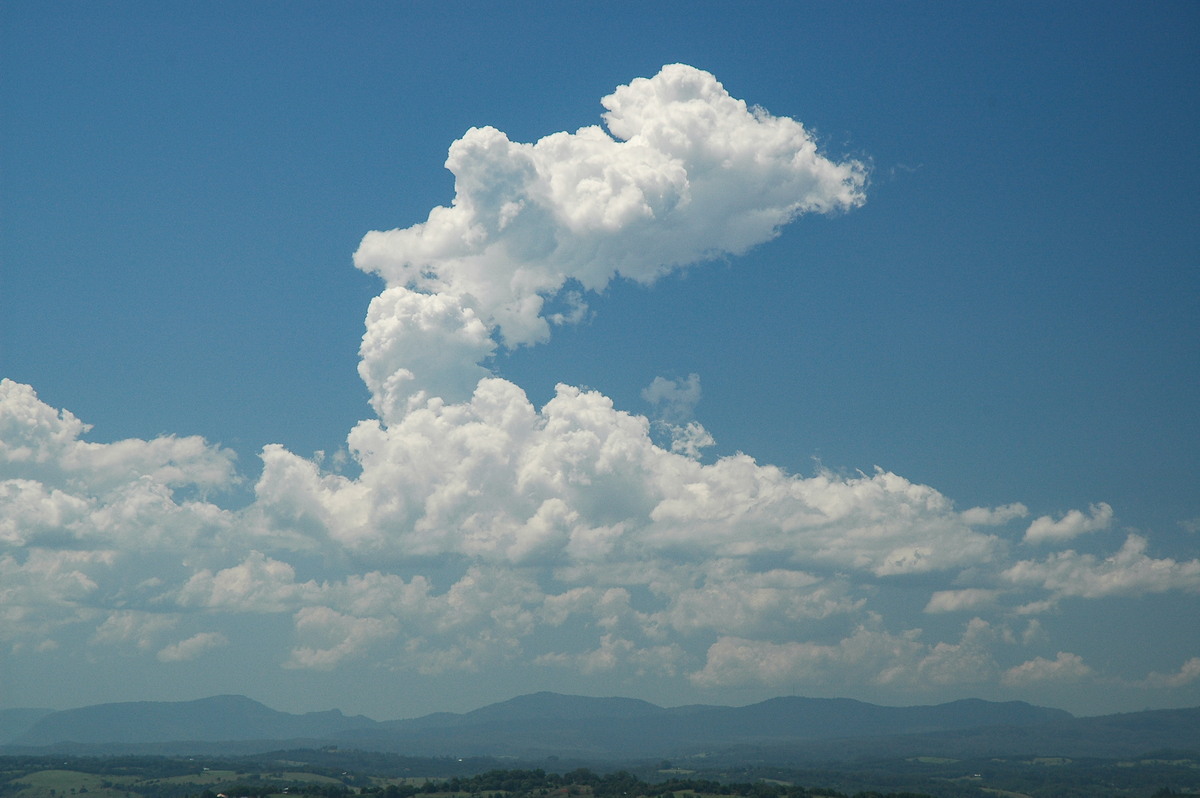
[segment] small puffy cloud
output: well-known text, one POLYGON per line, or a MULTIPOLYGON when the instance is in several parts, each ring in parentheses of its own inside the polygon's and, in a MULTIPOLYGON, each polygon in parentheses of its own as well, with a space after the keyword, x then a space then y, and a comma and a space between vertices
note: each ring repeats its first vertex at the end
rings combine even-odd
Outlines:
POLYGON ((128 610, 119 610, 111 613, 97 628, 92 638, 94 644, 117 645, 134 644, 137 649, 144 651, 153 647, 155 639, 177 626, 177 618, 162 614, 128 610))
POLYGON ((40 401, 30 386, 0 379, 0 544, 75 549, 173 548, 203 537, 210 538, 229 526, 232 515, 205 501, 178 501, 174 490, 187 486, 202 492, 232 485, 237 480, 233 470, 234 454, 195 437, 179 438, 168 436, 146 441, 132 438, 102 445, 79 439, 91 428, 67 411, 57 411, 40 401))
POLYGON ((649 674, 675 676, 678 670, 678 665, 683 656, 683 649, 674 645, 657 645, 639 648, 633 641, 607 633, 602 635, 598 646, 594 649, 576 654, 553 652, 540 655, 534 659, 535 664, 569 668, 588 675, 612 671, 618 668, 631 668, 637 676, 644 676, 649 674))
POLYGON ((1088 515, 1073 509, 1057 521, 1048 516, 1041 516, 1033 521, 1024 535, 1024 542, 1034 544, 1065 541, 1086 533, 1107 529, 1112 524, 1113 510, 1108 504, 1102 502, 1090 506, 1088 515))
POLYGON ((642 397, 655 408, 658 416, 664 420, 676 424, 682 424, 689 420, 701 397, 700 376, 692 372, 686 379, 668 379, 660 376, 655 378, 649 386, 642 391, 642 397))
POLYGON ((103 593, 101 586, 109 578, 117 556, 113 551, 63 551, 33 548, 17 554, 8 553, 0 555, 0 640, 24 643, 31 641, 42 642, 63 626, 93 621, 97 614, 98 595, 103 593))
POLYGON ((1020 616, 1038 615, 1053 611, 1058 608, 1059 602, 1058 596, 1047 599, 1033 601, 1022 604, 1015 609, 1016 614, 1020 616))
POLYGON ((316 591, 315 583, 296 584, 294 568, 286 563, 268 558, 255 550, 241 564, 215 572, 205 569, 194 574, 180 590, 177 599, 181 606, 196 606, 233 612, 271 613, 287 611, 295 606, 302 593, 316 591))
POLYGON ((470 397, 477 382, 490 374, 480 363, 496 349, 490 330, 471 308, 450 295, 418 293, 402 286, 392 286, 371 301, 366 320, 366 330, 360 348, 359 374, 371 392, 372 405, 381 419, 394 419, 434 397, 457 401, 470 397))
POLYGON ((193 660, 214 649, 220 648, 229 644, 228 640, 223 634, 215 632, 203 632, 164 648, 158 652, 157 659, 162 662, 179 662, 193 660))
POLYGON ((939 642, 931 646, 917 664, 915 680, 919 685, 961 685, 990 682, 995 679, 998 669, 992 652, 999 632, 981 618, 973 618, 968 623, 961 638, 957 643, 939 642))
POLYGON ((887 685, 908 689, 926 689, 943 686, 976 684, 994 679, 998 670, 991 650, 1004 637, 984 620, 975 617, 967 624, 957 642, 923 643, 920 630, 910 630, 897 634, 876 627, 878 618, 874 618, 840 641, 830 643, 793 641, 781 643, 728 636, 719 639, 708 649, 705 667, 688 675, 694 684, 706 687, 758 685, 772 687, 810 685, 824 687, 856 684, 887 685))
POLYGON ((505 567, 470 566, 449 588, 438 593, 423 575, 407 581, 397 576, 376 571, 314 586, 309 584, 303 593, 291 596, 299 607, 292 618, 297 642, 283 666, 296 669, 329 670, 372 654, 394 667, 433 675, 449 670, 475 670, 487 663, 506 660, 520 652, 520 641, 534 631, 545 596, 526 576, 505 567))
POLYGON ((993 508, 977 507, 966 510, 960 514, 963 522, 972 526, 994 526, 1001 525, 1018 518, 1025 518, 1028 514, 1028 508, 1022 503, 1011 503, 1006 505, 993 508))
POLYGON ((1094 673, 1091 667, 1085 664, 1081 656, 1068 652, 1059 652, 1054 660, 1037 657, 1005 671, 1001 676, 1001 683, 1010 687, 1024 687, 1049 683, 1064 684, 1077 683, 1092 678, 1094 673))
POLYGON ((715 445, 716 441, 711 435, 699 422, 693 421, 681 426, 664 424, 670 440, 670 450, 674 453, 682 455, 691 459, 699 459, 703 450, 715 445))
POLYGON ((1021 635, 1021 642, 1025 645, 1029 645, 1035 642, 1045 640, 1047 636, 1045 631, 1040 621, 1035 618, 1031 618, 1028 622, 1024 630, 1021 635))
POLYGON ((940 613, 973 610, 994 604, 1001 592, 996 590, 975 588, 948 590, 934 592, 923 611, 927 613, 940 613))
POLYGON ((192 485, 209 489, 227 487, 234 481, 233 452, 211 446, 197 436, 181 438, 166 436, 150 440, 129 439, 107 444, 90 443, 79 439, 91 428, 68 411, 53 409, 39 400, 32 387, 5 378, 0 380, 0 478, 19 477, 38 480, 49 486, 75 491, 83 489, 95 495, 142 478, 170 487, 192 485))
POLYGON ((866 600, 852 596, 849 586, 842 580, 827 580, 799 571, 778 569, 759 573, 748 572, 734 562, 713 562, 706 568, 703 577, 685 575, 680 579, 692 582, 702 579, 702 584, 693 586, 673 580, 654 587, 670 601, 667 608, 648 619, 655 624, 662 624, 685 634, 706 630, 728 635, 767 634, 796 629, 803 621, 817 621, 836 615, 854 615, 864 606, 866 600))
POLYGON ((779 643, 728 636, 719 639, 709 647, 704 668, 688 675, 693 683, 706 687, 753 684, 776 687, 802 680, 813 680, 829 669, 829 663, 837 659, 839 650, 833 646, 796 642, 779 643))
POLYGON ((174 577, 181 560, 207 558, 233 524, 234 514, 203 500, 178 500, 175 489, 191 486, 199 494, 234 483, 233 452, 210 446, 199 438, 164 437, 146 441, 131 439, 103 445, 81 439, 90 428, 67 410, 58 411, 41 402, 30 386, 0 379, 0 606, 0 638, 22 645, 75 624, 98 626, 94 643, 129 643, 144 651, 153 622, 146 620, 145 634, 133 631, 134 616, 112 615, 115 611, 134 610, 157 597, 161 584, 151 584, 148 575, 174 577))
POLYGON ((775 687, 786 685, 817 683, 846 683, 860 680, 869 683, 885 683, 893 681, 893 672, 916 659, 922 647, 914 635, 900 636, 861 627, 853 635, 835 643, 788 641, 780 643, 731 636, 721 637, 709 647, 704 667, 688 675, 692 682, 705 687, 756 685, 775 687))
POLYGON ((1200 560, 1180 561, 1170 558, 1155 559, 1146 555, 1147 541, 1140 535, 1129 535, 1121 549, 1113 556, 1102 558, 1069 550, 1052 554, 1040 561, 1032 560, 1020 561, 1003 571, 1001 577, 1012 585, 1043 588, 1058 597, 1099 598, 1118 595, 1131 596, 1177 590, 1200 593, 1200 560))
POLYGON ((394 637, 397 632, 396 624, 383 619, 371 617, 355 617, 327 607, 305 607, 296 613, 295 626, 297 635, 302 642, 292 650, 290 658, 283 667, 298 669, 331 670, 344 661, 363 657, 374 643, 394 637))
POLYGON ((699 376, 693 372, 686 379, 672 380, 658 376, 642 393, 642 397, 655 408, 655 417, 654 426, 663 432, 670 441, 670 451, 698 460, 703 449, 715 445, 715 438, 698 422, 691 419, 695 406, 699 402, 701 393, 699 376))
POLYGON ((1142 686, 1152 688, 1178 688, 1200 680, 1200 657, 1193 657, 1183 663, 1178 672, 1168 674, 1152 673, 1141 683, 1142 686))
POLYGON ((0 543, 16 546, 25 546, 39 541, 43 543, 57 542, 62 543, 75 538, 93 507, 93 502, 30 479, 7 479, 0 482, 0 543))

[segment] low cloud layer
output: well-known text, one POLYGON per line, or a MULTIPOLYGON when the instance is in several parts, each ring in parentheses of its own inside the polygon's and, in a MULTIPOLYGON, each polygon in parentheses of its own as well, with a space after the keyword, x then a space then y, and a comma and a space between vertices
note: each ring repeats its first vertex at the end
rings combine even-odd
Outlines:
MULTIPOLYGON (((82 638, 92 651, 119 650, 172 666, 227 650, 234 619, 252 617, 286 632, 287 646, 264 654, 279 668, 329 672, 363 662, 428 676, 522 662, 531 669, 660 677, 700 690, 751 686, 856 690, 892 686, 919 693, 950 687, 1018 691, 1039 683, 1082 683, 1098 678, 1095 665, 1045 639, 1035 616, 1061 611, 1064 603, 1178 591, 1200 593, 1200 561, 1155 557, 1145 536, 1131 534, 1111 556, 1056 548, 1114 524, 1114 510, 1104 503, 1010 528, 1030 512, 1020 503, 961 511, 941 492, 890 472, 790 474, 740 453, 705 463, 699 454, 713 439, 694 417, 701 377, 654 380, 644 395, 658 410, 654 420, 622 410, 601 393, 562 384, 542 408, 493 370, 504 349, 546 341, 553 327, 585 318, 588 295, 620 277, 648 284, 672 270, 747 251, 802 214, 845 212, 864 203, 865 167, 827 158, 801 124, 734 100, 709 73, 675 64, 604 97, 604 125, 518 144, 492 128, 471 129, 449 149, 457 196, 411 228, 366 234, 354 263, 386 281, 367 313, 359 367, 377 417, 356 424, 346 441, 359 475, 351 479, 277 445, 266 446, 252 504, 233 512, 211 499, 237 480, 233 453, 194 437, 88 443, 85 423, 40 401, 30 386, 0 381, 0 640, 9 652, 46 651, 82 638), (908 610, 884 597, 900 587, 923 594, 908 610), (927 632, 917 622, 934 617, 953 621, 927 632), (549 299, 568 310, 548 314, 549 299)), ((1194 680, 1196 659, 1186 659, 1177 673, 1146 674, 1141 686, 1168 689, 1194 680)))

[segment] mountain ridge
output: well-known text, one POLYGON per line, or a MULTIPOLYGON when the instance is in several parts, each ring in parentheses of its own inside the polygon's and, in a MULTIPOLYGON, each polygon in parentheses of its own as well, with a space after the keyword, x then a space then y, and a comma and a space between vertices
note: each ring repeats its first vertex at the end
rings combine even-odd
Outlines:
POLYGON ((14 736, 10 742, 26 746, 40 746, 67 743, 140 743, 178 741, 212 742, 232 740, 317 738, 375 721, 363 716, 346 716, 337 709, 298 715, 276 711, 248 697, 239 695, 219 695, 189 701, 169 702, 143 701, 107 703, 54 712, 39 718, 21 733, 14 736))
POLYGON ((56 750, 189 751, 216 745, 262 751, 288 746, 313 748, 328 746, 420 756, 499 757, 535 760, 557 757, 603 761, 702 756, 734 757, 749 753, 777 761, 871 755, 879 750, 952 753, 956 751, 1085 755, 1095 752, 1118 756, 1159 748, 1200 748, 1200 708, 1077 718, 1065 711, 1025 703, 964 699, 940 704, 890 708, 846 698, 779 697, 741 707, 694 705, 666 708, 639 699, 615 697, 602 698, 542 692, 519 696, 463 713, 440 712, 407 719, 380 721, 335 710, 295 714, 278 711, 245 696, 227 695, 177 702, 119 702, 54 712, 43 710, 4 710, 0 751, 56 750))

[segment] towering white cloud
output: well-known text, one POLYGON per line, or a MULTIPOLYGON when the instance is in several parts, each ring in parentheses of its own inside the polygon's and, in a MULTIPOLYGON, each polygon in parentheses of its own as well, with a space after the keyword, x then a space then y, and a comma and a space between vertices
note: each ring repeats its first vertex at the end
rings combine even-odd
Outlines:
MULTIPOLYGON (((762 244, 799 214, 848 210, 864 202, 864 165, 825 158, 801 124, 734 100, 709 73, 675 64, 604 97, 605 124, 518 144, 492 128, 472 129, 451 146, 447 166, 456 177, 456 198, 413 227, 366 235, 354 263, 387 281, 367 312, 360 370, 377 416, 352 428, 346 442, 358 476, 331 473, 277 444, 265 447, 251 505, 231 512, 207 497, 234 483, 233 453, 192 437, 86 443, 86 424, 41 402, 29 386, 0 381, 0 639, 14 648, 57 645, 59 630, 75 628, 96 652, 121 647, 179 664, 232 645, 238 617, 286 628, 287 650, 268 652, 278 667, 325 672, 368 660, 382 667, 432 674, 517 662, 584 673, 648 674, 705 688, 757 685, 890 685, 916 689, 985 682, 1014 687, 1090 674, 1073 653, 1046 659, 1024 649, 1043 642, 1035 623, 1014 631, 1019 616, 1059 605, 1060 600, 1200 589, 1200 563, 1147 557, 1145 540, 1134 535, 1113 558, 1067 551, 1014 564, 1004 525, 1029 514, 1022 503, 960 511, 940 492, 887 471, 793 475, 741 453, 704 463, 699 454, 713 439, 696 419, 701 379, 655 380, 643 395, 656 409, 655 421, 622 410, 600 393, 562 384, 542 408, 493 370, 506 348, 545 341, 551 326, 584 318, 586 295, 623 276, 647 285, 669 271, 762 244), (970 619, 946 638, 914 625, 969 611, 970 619), (883 594, 900 588, 922 592, 908 616, 883 594), (552 296, 566 304, 566 312, 545 312, 552 296)), ((1034 520, 1024 542, 1062 541, 1111 524, 1112 508, 1098 503, 1090 512, 1034 520)), ((1187 684, 1195 668, 1189 663, 1179 675, 1149 678, 1147 684, 1187 684)))
MULTIPOLYGON (((838 163, 823 157, 803 125, 733 99, 711 74, 676 63, 650 79, 637 79, 602 100, 608 132, 597 126, 553 134, 531 144, 513 142, 495 128, 473 128, 451 146, 446 166, 456 176, 454 203, 432 209, 426 222, 405 229, 368 233, 354 257, 358 268, 381 275, 390 288, 372 303, 361 369, 385 423, 396 419, 408 400, 434 395, 449 401, 465 400, 480 375, 475 364, 491 351, 490 331, 496 330, 507 346, 540 342, 550 335, 543 302, 571 283, 591 292, 603 289, 617 274, 647 284, 671 270, 726 253, 738 254, 776 235, 780 227, 801 213, 845 210, 864 202, 865 167, 857 161, 838 163)), ((567 297, 578 310, 582 301, 577 291, 567 297)), ((559 313, 552 320, 561 323, 570 319, 559 313)))
POLYGON ((451 147, 446 166, 456 175, 455 201, 412 228, 367 234, 354 258, 358 267, 384 276, 387 286, 369 309, 360 370, 380 418, 358 424, 348 441, 362 472, 355 480, 320 474, 314 464, 270 446, 256 491, 257 545, 262 551, 311 548, 405 572, 415 560, 468 563, 468 573, 444 594, 423 594, 426 616, 384 601, 352 611, 342 589, 297 617, 298 629, 326 629, 326 644, 296 649, 291 667, 328 667, 386 635, 403 619, 422 668, 436 667, 438 638, 447 653, 472 661, 466 641, 500 629, 519 641, 542 623, 582 626, 596 622, 604 634, 583 650, 542 652, 537 662, 596 669, 624 661, 675 673, 688 656, 685 646, 663 642, 676 635, 701 642, 734 632, 787 637, 800 625, 862 612, 865 601, 854 580, 830 575, 845 570, 867 580, 892 575, 941 572, 992 560, 997 539, 974 531, 938 492, 881 470, 872 475, 795 477, 739 454, 705 466, 696 458, 713 439, 691 415, 700 397, 699 377, 655 381, 645 392, 668 432, 669 447, 655 445, 648 419, 620 411, 602 394, 564 386, 539 410, 516 385, 488 374, 486 364, 498 347, 537 343, 572 314, 544 315, 544 300, 563 291, 580 316, 584 291, 598 291, 619 275, 647 284, 671 270, 766 241, 798 213, 846 210, 863 202, 864 166, 854 161, 839 163, 822 156, 802 125, 734 100, 709 73, 676 64, 605 97, 607 132, 595 126, 521 145, 491 128, 473 129, 451 147), (470 609, 486 583, 496 606, 486 617, 470 609))

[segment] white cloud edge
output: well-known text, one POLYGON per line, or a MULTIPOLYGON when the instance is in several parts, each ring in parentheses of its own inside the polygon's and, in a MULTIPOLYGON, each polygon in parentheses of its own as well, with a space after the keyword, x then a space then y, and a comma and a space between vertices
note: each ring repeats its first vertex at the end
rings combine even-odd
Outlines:
MULTIPOLYGON (((0 573, 8 576, 5 596, 45 614, 35 620, 12 612, 0 620, 0 637, 18 647, 70 624, 94 624, 93 642, 148 649, 174 626, 173 608, 276 614, 291 619, 298 640, 283 665, 330 670, 398 642, 421 673, 482 660, 478 640, 507 643, 507 655, 518 656, 531 627, 553 615, 559 624, 586 614, 578 603, 561 615, 565 597, 620 577, 666 602, 652 612, 613 602, 593 649, 535 654, 535 661, 586 669, 656 661, 696 683, 725 683, 716 666, 738 646, 829 662, 854 643, 892 655, 893 665, 861 677, 878 684, 936 673, 952 673, 967 640, 920 643, 912 630, 891 633, 876 624, 864 584, 908 573, 947 574, 982 564, 999 586, 935 590, 925 608, 929 613, 986 609, 1004 594, 1030 597, 1017 614, 1055 608, 1062 600, 1198 589, 1200 562, 1148 558, 1145 539, 1131 534, 1119 553, 1107 558, 1067 551, 1006 566, 999 538, 974 531, 1029 515, 1021 503, 956 512, 942 494, 887 472, 847 479, 825 471, 802 479, 739 455, 705 466, 694 461, 707 432, 684 426, 668 452, 650 443, 646 419, 619 412, 606 397, 563 386, 549 406, 535 410, 517 387, 492 377, 478 364, 496 350, 495 332, 510 346, 544 339, 539 297, 555 294, 569 279, 597 289, 619 274, 645 282, 717 250, 735 253, 768 238, 800 209, 824 212, 861 204, 862 166, 821 161, 814 148, 805 152, 842 193, 776 208, 770 218, 712 247, 683 241, 682 255, 626 264, 609 244, 610 263, 570 273, 547 273, 542 262, 502 290, 474 271, 473 253, 485 252, 510 268, 521 215, 538 206, 557 214, 554 230, 595 237, 668 214, 697 201, 686 191, 664 206, 653 205, 688 182, 676 156, 637 138, 663 133, 643 117, 652 81, 640 80, 606 100, 612 137, 597 128, 549 137, 533 145, 515 144, 495 130, 472 131, 451 154, 452 166, 495 163, 494 153, 542 164, 551 198, 508 199, 485 208, 466 179, 453 207, 437 209, 399 246, 410 254, 383 253, 397 235, 367 235, 355 263, 384 274, 391 284, 371 306, 361 368, 382 422, 363 422, 350 434, 351 450, 365 468, 355 481, 331 474, 280 447, 267 447, 255 506, 234 514, 204 500, 176 501, 173 491, 183 486, 217 490, 236 481, 233 453, 192 437, 96 444, 82 440, 88 425, 37 400, 32 388, 5 379, 0 394, 0 500, 23 521, 0 526, 0 573), (404 500, 424 513, 410 536, 403 515, 380 515, 370 502, 411 452, 399 438, 413 434, 446 447, 448 467, 506 465, 493 450, 456 435, 466 427, 527 446, 521 486, 549 485, 546 497, 511 516, 455 516, 465 482, 448 481, 404 500), (551 176, 584 151, 616 153, 661 170, 633 181, 635 194, 581 197, 580 214, 566 213, 551 176), (627 518, 597 523, 562 491, 615 472, 615 463, 658 475, 656 501, 636 528, 627 518), (785 618, 830 591, 832 612, 867 620, 839 642, 736 638, 731 631, 771 627, 770 612, 785 618), (792 575, 811 565, 851 573, 858 582, 824 578, 780 596, 766 587, 749 599, 728 592, 766 576, 746 565, 754 558, 790 552, 792 575), (398 562, 412 555, 461 557, 475 565, 440 593, 419 575, 406 580, 380 570, 354 571, 356 561, 398 562), (705 621, 697 587, 670 595, 661 586, 676 578, 662 564, 680 555, 698 564, 742 563, 708 583, 725 615, 705 621), (350 558, 348 570, 324 582, 299 579, 287 558, 312 554, 350 558), (175 575, 129 580, 144 559, 202 541, 175 575), (716 635, 702 668, 687 671, 685 648, 665 640, 686 630, 716 635), (522 576, 505 583, 500 571, 552 567, 557 595, 522 576), (148 616, 134 624, 128 610, 104 605, 132 587, 148 616), (41 528, 95 550, 59 551, 36 535, 41 528), (431 277, 404 270, 441 257, 454 266, 431 277), (452 517, 468 521, 462 539, 446 537, 443 524, 452 517), (419 348, 433 345, 440 359, 420 374, 419 348), (551 429, 590 444, 554 449, 551 429), (722 535, 712 519, 753 534, 737 540, 722 535), (481 599, 499 595, 508 602, 485 611, 481 599), (757 622, 737 616, 747 605, 761 611, 757 622), (424 625, 406 638, 400 619, 424 625), (488 288, 466 300, 463 285, 488 288)), ((810 144, 797 124, 745 108, 704 73, 673 67, 668 84, 710 99, 754 133, 810 144)), ((1112 508, 1102 502, 1060 517, 1040 516, 1026 529, 1025 543, 1061 542, 1111 526, 1112 508)), ((1053 661, 1040 656, 998 673, 1003 684, 1033 683, 1044 674, 1088 674, 1075 655, 1060 651, 1053 661)), ((202 632, 157 650, 160 661, 184 661, 228 644, 219 632, 202 632)), ((1191 683, 1187 662, 1179 672, 1145 680, 1166 687, 1191 683)), ((974 641, 999 626, 975 617, 974 641)), ((511 184, 524 190, 544 184, 528 175, 511 184)))

